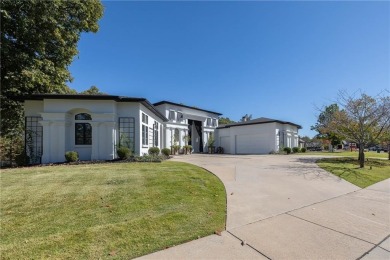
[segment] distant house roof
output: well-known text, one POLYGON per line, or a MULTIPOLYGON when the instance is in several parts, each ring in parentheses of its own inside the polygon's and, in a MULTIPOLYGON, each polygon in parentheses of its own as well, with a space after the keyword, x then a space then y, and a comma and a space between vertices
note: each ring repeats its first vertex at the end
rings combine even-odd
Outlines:
POLYGON ((164 104, 169 104, 177 106, 179 106, 187 108, 194 109, 200 111, 211 113, 215 114, 219 116, 223 114, 220 113, 211 111, 203 109, 197 108, 198 107, 189 106, 181 104, 168 101, 161 101, 153 104, 154 106, 158 106, 164 104))
POLYGON ((298 129, 299 129, 303 128, 299 125, 291 122, 278 120, 262 117, 260 118, 259 118, 242 122, 233 123, 224 125, 220 125, 217 129, 223 128, 227 128, 239 126, 248 125, 262 124, 271 123, 275 123, 273 122, 284 124, 289 124, 298 127, 298 129))
POLYGON ((168 119, 161 113, 145 98, 130 97, 110 95, 99 95, 77 94, 31 94, 33 95, 21 96, 16 96, 12 99, 20 101, 31 100, 57 99, 65 99, 88 100, 110 100, 118 102, 138 102, 142 104, 150 110, 161 119, 164 121, 168 121, 168 119))

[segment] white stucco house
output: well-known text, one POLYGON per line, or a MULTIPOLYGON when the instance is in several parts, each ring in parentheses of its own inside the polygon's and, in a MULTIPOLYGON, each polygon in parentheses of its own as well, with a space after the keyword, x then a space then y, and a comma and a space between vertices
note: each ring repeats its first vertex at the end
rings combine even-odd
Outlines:
POLYGON ((215 138, 217 146, 221 146, 224 150, 224 153, 235 154, 267 154, 271 152, 276 152, 283 147, 298 147, 299 143, 298 130, 301 129, 301 126, 290 122, 266 118, 261 118, 219 126, 216 130, 215 138))
POLYGON ((21 98, 24 102, 26 142, 26 151, 33 163, 40 163, 63 162, 66 151, 75 151, 79 153, 80 160, 108 160, 116 158, 116 150, 119 145, 126 146, 139 155, 146 153, 151 146, 163 148, 163 125, 167 120, 149 101, 143 98, 135 98, 106 95, 69 95, 47 94, 39 94, 21 98))
POLYGON ((24 103, 25 119, 25 148, 31 163, 43 163, 64 162, 66 151, 74 151, 78 152, 80 160, 111 160, 117 157, 116 151, 119 146, 127 146, 137 155, 147 154, 150 147, 169 148, 173 145, 192 145, 193 152, 198 153, 207 152, 207 143, 211 136, 215 141, 214 146, 223 148, 225 153, 236 154, 263 154, 278 150, 282 147, 291 147, 298 146, 298 130, 302 127, 294 123, 266 118, 261 118, 225 125, 218 126, 218 118, 220 113, 168 101, 163 101, 153 104, 144 98, 127 97, 107 95, 38 94, 16 98, 24 103))
POLYGON ((164 132, 165 138, 164 147, 170 147, 175 144, 182 146, 189 144, 192 145, 193 152, 197 153, 207 151, 207 142, 210 137, 218 126, 218 117, 223 114, 215 112, 171 102, 167 101, 162 101, 154 104, 155 108, 170 121, 164 122, 164 132), (188 144, 184 137, 185 136, 189 137, 188 144))

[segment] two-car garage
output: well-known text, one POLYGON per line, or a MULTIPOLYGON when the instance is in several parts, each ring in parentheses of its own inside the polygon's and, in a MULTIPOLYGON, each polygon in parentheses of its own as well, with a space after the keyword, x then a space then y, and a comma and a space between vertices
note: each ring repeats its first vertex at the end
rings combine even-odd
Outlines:
POLYGON ((224 153, 231 154, 266 154, 278 151, 282 147, 290 146, 291 147, 298 146, 298 131, 301 127, 293 123, 265 118, 259 118, 253 120, 242 122, 225 125, 222 125, 215 130, 216 144, 224 149, 224 153))
POLYGON ((260 154, 269 153, 272 148, 269 143, 269 140, 267 140, 267 136, 264 134, 255 134, 251 135, 235 135, 235 146, 236 150, 235 153, 238 154, 260 154))

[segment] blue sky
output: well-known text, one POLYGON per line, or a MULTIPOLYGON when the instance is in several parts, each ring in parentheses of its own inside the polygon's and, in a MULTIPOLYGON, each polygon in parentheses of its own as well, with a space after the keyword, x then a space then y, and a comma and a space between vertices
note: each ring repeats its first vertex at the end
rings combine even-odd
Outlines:
POLYGON ((153 103, 163 100, 167 100, 219 112, 234 120, 239 120, 244 114, 252 114, 252 118, 265 117, 289 121, 302 125, 301 135, 315 136, 315 132, 310 131, 310 126, 315 124, 318 113, 317 107, 330 104, 335 101, 339 90, 346 90, 351 93, 361 90, 373 96, 390 87, 390 2, 265 2, 261 1, 249 2, 141 2, 112 1, 103 3, 106 12, 100 22, 100 30, 96 33, 83 34, 79 43, 79 54, 69 68, 75 80, 68 85, 80 91, 94 85, 107 94, 146 98, 153 103))

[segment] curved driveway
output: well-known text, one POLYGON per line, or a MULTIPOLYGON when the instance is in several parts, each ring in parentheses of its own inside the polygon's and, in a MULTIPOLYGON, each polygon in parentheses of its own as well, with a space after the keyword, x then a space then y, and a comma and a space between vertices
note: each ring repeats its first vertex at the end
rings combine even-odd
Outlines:
POLYGON ((147 259, 253 259, 355 259, 361 257, 369 259, 390 259, 390 241, 388 237, 390 233, 390 181, 386 180, 363 190, 317 167, 315 163, 316 157, 305 156, 259 155, 238 156, 234 155, 207 155, 196 154, 189 156, 177 156, 173 160, 191 163, 207 169, 217 175, 225 185, 227 194, 227 231, 220 236, 213 235, 143 257, 147 259))

